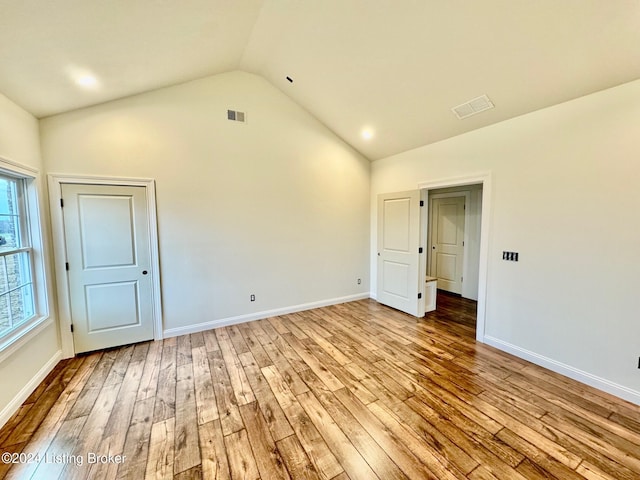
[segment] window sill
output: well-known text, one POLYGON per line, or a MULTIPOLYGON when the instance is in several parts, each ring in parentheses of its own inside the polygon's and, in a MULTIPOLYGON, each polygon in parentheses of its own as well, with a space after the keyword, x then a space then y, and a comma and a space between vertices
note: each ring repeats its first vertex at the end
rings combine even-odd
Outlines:
POLYGON ((4 362, 9 357, 24 346, 46 328, 53 323, 53 319, 48 315, 35 318, 8 335, 0 339, 0 363, 4 362))

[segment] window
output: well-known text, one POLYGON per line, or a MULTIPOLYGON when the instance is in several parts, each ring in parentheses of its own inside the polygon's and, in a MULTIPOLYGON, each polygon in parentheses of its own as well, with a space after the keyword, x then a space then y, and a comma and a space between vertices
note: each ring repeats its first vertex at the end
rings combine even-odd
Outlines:
POLYGON ((35 316, 34 291, 32 265, 32 252, 27 211, 25 201, 25 180, 21 178, 14 178, 4 174, 0 174, 0 336, 4 336, 22 325, 35 316))
POLYGON ((52 324, 53 320, 49 315, 50 305, 47 287, 46 256, 41 221, 41 206, 38 198, 41 185, 38 171, 0 157, 0 362, 43 329, 52 324))

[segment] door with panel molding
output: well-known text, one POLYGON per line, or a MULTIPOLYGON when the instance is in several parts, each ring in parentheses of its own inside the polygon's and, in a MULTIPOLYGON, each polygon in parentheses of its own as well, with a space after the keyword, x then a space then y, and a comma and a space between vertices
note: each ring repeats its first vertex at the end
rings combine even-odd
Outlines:
POLYGON ((73 335, 75 352, 79 353, 154 339, 152 276, 158 273, 151 271, 151 254, 146 187, 140 186, 62 184, 64 229, 73 335))
POLYGON ((431 198, 431 254, 430 275, 437 278, 438 288, 454 293, 460 294, 462 290, 464 255, 465 205, 466 196, 448 196, 444 198, 431 198))
POLYGON ((424 279, 424 273, 420 275, 419 249, 420 245, 420 224, 421 220, 420 207, 421 196, 419 189, 414 191, 382 194, 378 196, 378 213, 377 218, 378 224, 377 301, 384 304, 418 317, 424 316, 424 300, 419 297, 424 279))

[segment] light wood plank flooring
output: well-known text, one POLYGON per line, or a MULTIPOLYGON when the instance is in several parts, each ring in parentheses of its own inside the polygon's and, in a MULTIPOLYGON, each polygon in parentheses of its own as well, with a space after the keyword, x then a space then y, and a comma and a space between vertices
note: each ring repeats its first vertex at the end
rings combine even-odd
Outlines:
POLYGON ((19 479, 288 479, 330 480, 387 479, 604 479, 631 480, 640 478, 640 408, 474 341, 474 303, 449 295, 439 295, 439 309, 419 320, 367 300, 338 305, 200 333, 119 348, 62 361, 0 432, 0 452, 22 453, 28 464, 0 464, 0 477, 19 479))

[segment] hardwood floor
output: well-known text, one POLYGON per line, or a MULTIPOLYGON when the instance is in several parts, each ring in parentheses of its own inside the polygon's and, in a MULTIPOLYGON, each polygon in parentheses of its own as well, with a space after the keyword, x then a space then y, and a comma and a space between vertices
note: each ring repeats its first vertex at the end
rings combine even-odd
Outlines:
POLYGON ((19 479, 279 479, 340 480, 377 479, 602 479, 630 480, 640 478, 640 408, 474 341, 474 302, 440 294, 438 310, 419 320, 367 300, 338 305, 200 333, 114 349, 61 362, 0 432, 0 452, 22 453, 23 463, 0 465, 0 477, 19 479))
POLYGON ((437 297, 437 310, 432 313, 428 318, 434 318, 441 319, 450 323, 462 324, 472 328, 474 330, 468 332, 475 339, 475 332, 477 309, 477 302, 469 299, 463 298, 459 295, 450 293, 442 290, 438 290, 437 297))

